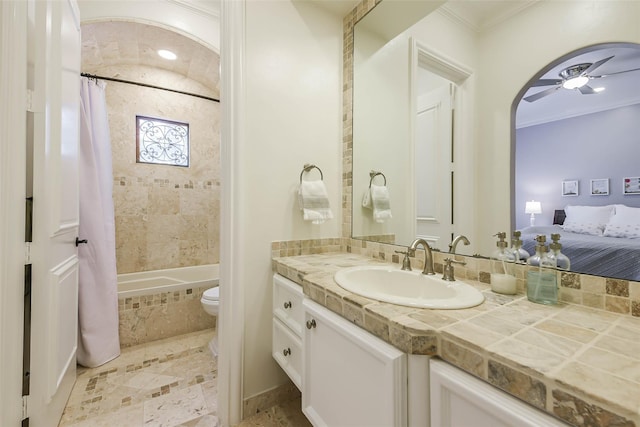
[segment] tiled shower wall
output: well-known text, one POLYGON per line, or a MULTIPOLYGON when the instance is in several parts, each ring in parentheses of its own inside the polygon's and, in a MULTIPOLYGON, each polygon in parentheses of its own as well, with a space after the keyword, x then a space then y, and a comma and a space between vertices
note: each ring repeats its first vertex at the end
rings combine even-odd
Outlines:
MULTIPOLYGON (((146 271, 184 266, 219 263, 219 226, 220 180, 219 153, 220 144, 219 127, 220 103, 181 94, 115 82, 107 82, 106 94, 112 147, 113 163, 117 266, 118 273, 146 271), (136 163, 136 115, 172 120, 189 124, 190 140, 190 167, 182 167, 136 163)), ((198 83, 167 71, 137 66, 118 66, 117 69, 104 69, 96 71, 101 75, 117 77, 210 96, 210 92, 198 83)))

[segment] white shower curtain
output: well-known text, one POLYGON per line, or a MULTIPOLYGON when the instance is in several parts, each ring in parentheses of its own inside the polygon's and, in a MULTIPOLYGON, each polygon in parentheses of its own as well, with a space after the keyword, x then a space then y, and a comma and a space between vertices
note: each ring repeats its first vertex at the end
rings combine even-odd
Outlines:
POLYGON ((81 117, 79 181, 80 181, 80 218, 79 235, 81 239, 87 239, 88 243, 79 245, 79 327, 77 361, 83 366, 92 367, 101 365, 120 355, 115 242, 115 225, 112 192, 113 185, 111 149, 104 86, 104 82, 81 77, 81 117))

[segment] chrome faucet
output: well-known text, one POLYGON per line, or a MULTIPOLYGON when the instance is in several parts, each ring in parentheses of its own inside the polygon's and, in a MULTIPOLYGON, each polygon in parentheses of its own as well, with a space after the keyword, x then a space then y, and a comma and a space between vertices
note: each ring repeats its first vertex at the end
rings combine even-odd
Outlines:
POLYGON ((468 245, 471 243, 470 242, 466 236, 462 235, 457 235, 449 245, 449 253, 455 253, 456 248, 458 243, 461 241, 465 244, 463 245, 468 245))
POLYGON ((424 268, 421 274, 430 275, 434 275, 433 257, 431 248, 427 242, 423 238, 419 238, 414 240, 412 244, 408 247, 409 256, 415 256, 415 252, 418 246, 418 245, 422 245, 425 251, 425 255, 424 268))

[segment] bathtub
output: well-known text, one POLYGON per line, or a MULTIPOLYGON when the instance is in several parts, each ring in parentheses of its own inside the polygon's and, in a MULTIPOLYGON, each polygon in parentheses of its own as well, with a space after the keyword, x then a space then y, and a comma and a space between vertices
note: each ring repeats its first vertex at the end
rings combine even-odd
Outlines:
POLYGON ((177 291, 185 289, 189 289, 205 287, 209 288, 218 286, 219 280, 219 264, 212 264, 208 265, 193 266, 159 270, 132 273, 118 274, 118 298, 126 298, 144 295, 151 295, 160 293, 177 291))
POLYGON ((216 318, 207 314, 201 306, 200 300, 204 291, 219 284, 219 264, 208 265, 185 267, 143 272, 118 274, 118 301, 120 344, 122 348, 216 327, 216 318))

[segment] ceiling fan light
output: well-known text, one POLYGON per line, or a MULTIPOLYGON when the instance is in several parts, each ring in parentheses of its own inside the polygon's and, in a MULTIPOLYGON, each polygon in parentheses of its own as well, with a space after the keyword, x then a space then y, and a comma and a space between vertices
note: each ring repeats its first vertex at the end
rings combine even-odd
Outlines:
POLYGON ((576 89, 581 87, 587 84, 589 80, 589 78, 585 76, 578 76, 565 80, 562 84, 563 88, 568 89, 576 89))

